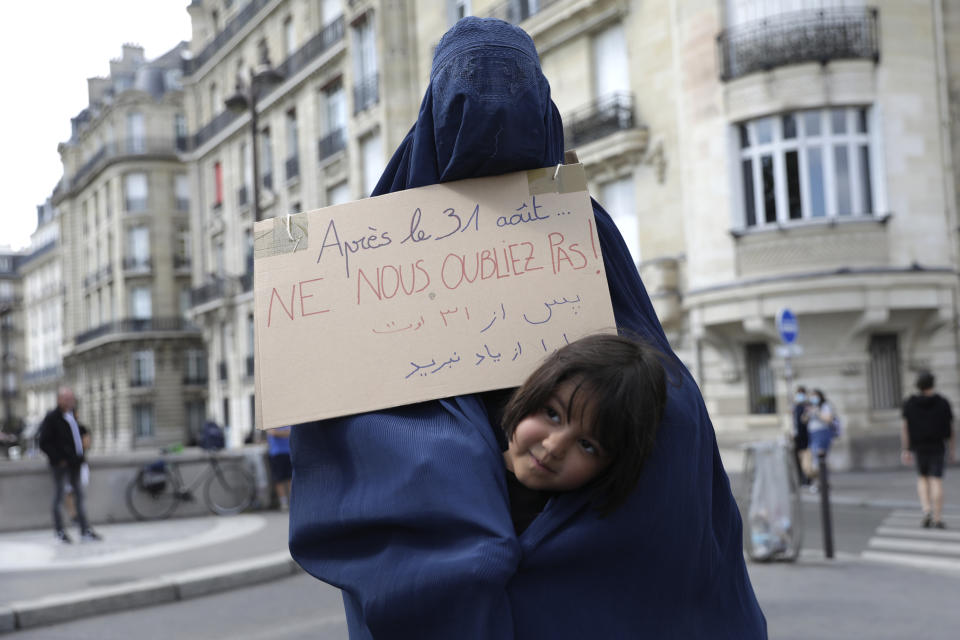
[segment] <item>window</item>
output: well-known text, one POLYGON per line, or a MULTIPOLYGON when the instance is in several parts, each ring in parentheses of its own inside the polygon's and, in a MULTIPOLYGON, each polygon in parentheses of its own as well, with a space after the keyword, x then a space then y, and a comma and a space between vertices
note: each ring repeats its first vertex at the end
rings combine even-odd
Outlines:
POLYGON ((133 352, 132 357, 132 365, 131 386, 149 386, 154 384, 154 355, 152 350, 142 350, 133 352))
POLYGON ((130 304, 130 309, 132 318, 142 320, 152 318, 152 295, 150 287, 135 287, 131 289, 130 304))
POLYGON ((261 133, 261 140, 262 178, 263 186, 267 189, 273 189, 272 173, 273 163, 271 135, 270 128, 264 128, 261 133))
POLYGON ((768 346, 764 343, 746 344, 746 367, 749 401, 749 410, 751 414, 772 414, 776 412, 776 407, 773 372, 770 366, 768 346))
POLYGON ((618 23, 598 33, 593 39, 593 56, 595 84, 594 89, 594 97, 600 98, 614 94, 630 91, 630 85, 627 46, 622 23, 618 23))
POLYGON ((871 336, 869 341, 871 408, 879 410, 899 408, 902 399, 902 395, 900 371, 901 367, 898 345, 898 336, 894 334, 876 334, 871 336))
POLYGON ((147 175, 144 173, 129 173, 124 176, 125 205, 127 211, 133 213, 146 211, 148 199, 148 186, 147 175))
POLYGON ((211 119, 222 111, 224 107, 222 103, 221 94, 217 83, 213 82, 209 87, 210 105, 210 117, 211 119))
POLYGON ((135 436, 138 438, 150 438, 154 436, 154 414, 153 405, 148 403, 138 404, 133 406, 133 417, 135 436))
POLYGON ((252 229, 249 228, 244 231, 245 265, 245 273, 252 274, 254 267, 254 242, 252 229))
POLYGON ((145 151, 144 130, 144 121, 143 114, 139 112, 128 112, 126 121, 127 134, 127 147, 126 151, 129 153, 142 153, 145 151))
POLYGON ((378 131, 364 137, 360 142, 360 148, 362 164, 363 188, 365 196, 369 195, 373 190, 377 183, 384 167, 384 160, 380 133, 378 131))
POLYGON ((292 17, 287 16, 283 23, 283 27, 284 49, 286 57, 291 57, 296 50, 296 45, 294 23, 292 17))
POLYGON ((196 384, 205 383, 207 378, 207 371, 206 354, 203 349, 187 349, 185 352, 185 368, 184 372, 185 382, 192 384, 196 384))
POLYGON ((320 142, 319 155, 321 160, 328 157, 345 148, 346 144, 345 132, 347 119, 346 100, 341 80, 338 79, 323 89, 321 112, 323 116, 322 130, 326 133, 320 142))
POLYGON ((186 403, 187 442, 195 442, 200 434, 206 418, 205 400, 191 400, 186 403))
POLYGON ((186 174, 176 174, 174 178, 175 203, 177 211, 185 212, 189 211, 190 192, 188 178, 186 174))
POLYGON ((796 221, 873 215, 874 201, 871 174, 871 147, 869 133, 869 110, 863 107, 808 110, 766 117, 739 124, 737 130, 743 226, 747 228, 789 223, 796 221))
POLYGON ((286 112, 285 118, 286 126, 286 145, 287 149, 286 172, 286 176, 287 180, 297 177, 299 173, 298 146, 298 134, 297 115, 295 109, 291 109, 286 112))
POLYGON ((363 18, 353 27, 354 75, 356 82, 354 89, 354 114, 359 112, 378 102, 378 72, 374 26, 372 20, 368 16, 363 18))
POLYGON ((181 317, 187 317, 188 312, 192 305, 191 296, 191 291, 189 286, 185 286, 180 289, 178 297, 178 309, 181 317))
POLYGON ((222 167, 221 163, 218 161, 214 163, 214 199, 213 206, 217 208, 221 207, 223 203, 223 184, 222 167))
POLYGON ((187 126, 185 117, 181 112, 174 115, 174 128, 176 148, 181 151, 185 151, 187 146, 187 126))
MULTIPOLYGON (((251 146, 245 141, 240 142, 239 151, 240 173, 242 177, 242 188, 245 195, 252 184, 252 165, 251 146)), ((240 203, 242 205, 246 204, 246 200, 240 203)))
POLYGON ((342 4, 341 0, 322 0, 322 24, 324 28, 334 22, 342 16, 342 4))
POLYGON ((145 226, 132 227, 128 231, 128 251, 129 257, 126 262, 125 266, 132 268, 141 268, 149 266, 150 256, 150 249, 149 228, 145 226))
POLYGON ((639 240, 639 227, 636 209, 635 196, 635 189, 632 175, 600 185, 601 204, 608 212, 617 226, 630 252, 635 264, 639 263, 641 259, 639 240))
POLYGON ((214 244, 215 274, 219 278, 223 278, 225 275, 225 250, 223 238, 217 238, 214 244))
POLYGON ((225 429, 230 427, 230 403, 229 398, 224 397, 222 401, 222 413, 223 425, 225 429))
POLYGON ((327 197, 326 202, 327 206, 345 203, 351 201, 348 183, 344 181, 327 189, 327 197))
POLYGON ((446 0, 448 23, 451 26, 459 20, 471 14, 470 0, 446 0))

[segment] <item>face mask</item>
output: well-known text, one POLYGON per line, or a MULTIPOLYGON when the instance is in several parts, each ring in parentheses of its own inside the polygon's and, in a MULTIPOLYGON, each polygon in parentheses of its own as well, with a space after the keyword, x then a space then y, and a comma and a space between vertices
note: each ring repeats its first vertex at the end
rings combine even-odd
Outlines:
POLYGON ((820 403, 820 398, 816 396, 812 396, 810 399, 810 403, 815 406, 818 406, 820 403))
POLYGON ((806 398, 805 394, 801 393, 797 393, 795 396, 795 402, 797 403, 801 403, 805 402, 806 398))

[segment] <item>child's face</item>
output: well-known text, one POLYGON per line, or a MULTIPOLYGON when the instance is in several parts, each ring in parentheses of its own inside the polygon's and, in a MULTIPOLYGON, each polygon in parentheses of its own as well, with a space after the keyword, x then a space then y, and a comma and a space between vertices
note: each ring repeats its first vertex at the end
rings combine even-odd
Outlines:
POLYGON ((571 381, 558 386, 551 398, 543 409, 526 417, 518 423, 504 456, 506 467, 511 470, 522 484, 530 489, 553 491, 568 491, 578 489, 599 475, 610 463, 609 457, 599 444, 576 418, 567 415, 567 407, 575 386, 571 381))

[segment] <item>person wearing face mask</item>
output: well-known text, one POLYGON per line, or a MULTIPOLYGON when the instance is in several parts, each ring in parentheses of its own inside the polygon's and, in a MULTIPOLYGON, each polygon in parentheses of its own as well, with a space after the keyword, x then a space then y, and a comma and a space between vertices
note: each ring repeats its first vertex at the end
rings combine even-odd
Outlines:
POLYGON ((795 394, 793 412, 793 427, 794 457, 798 475, 801 485, 806 486, 810 485, 811 480, 804 470, 803 456, 808 455, 809 437, 806 414, 808 406, 805 386, 798 386, 795 394))
POLYGON ((834 419, 834 410, 820 389, 814 389, 808 398, 810 407, 806 411, 810 453, 812 460, 816 461, 821 452, 828 453, 834 434, 832 426, 834 419))

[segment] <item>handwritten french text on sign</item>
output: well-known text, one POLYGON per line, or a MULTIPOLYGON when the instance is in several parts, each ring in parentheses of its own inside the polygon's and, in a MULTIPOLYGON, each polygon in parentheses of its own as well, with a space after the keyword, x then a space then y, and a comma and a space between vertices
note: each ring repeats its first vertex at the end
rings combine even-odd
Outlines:
POLYGON ((520 384, 548 353, 587 333, 613 330, 614 322, 592 210, 581 165, 566 165, 558 173, 555 168, 428 186, 255 224, 256 397, 259 427, 268 428, 520 384))

